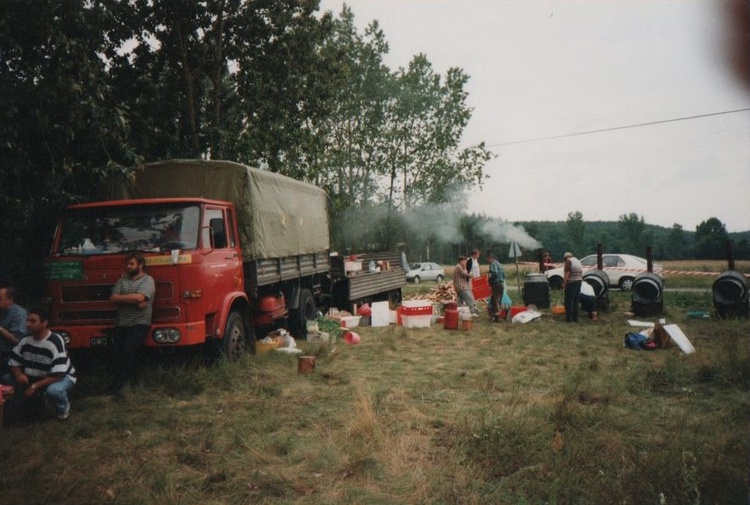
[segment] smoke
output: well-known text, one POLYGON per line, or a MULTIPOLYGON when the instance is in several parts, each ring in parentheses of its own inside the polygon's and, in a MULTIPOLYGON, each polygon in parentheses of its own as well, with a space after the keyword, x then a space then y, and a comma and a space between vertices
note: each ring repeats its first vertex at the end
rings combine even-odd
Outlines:
POLYGON ((491 238, 492 242, 501 243, 507 243, 516 242, 521 248, 528 249, 538 249, 542 247, 541 243, 529 235, 522 226, 516 225, 496 219, 492 219, 485 222, 481 227, 481 232, 491 238))
POLYGON ((451 204, 436 204, 438 205, 421 206, 403 215, 403 223, 409 235, 426 239, 434 236, 437 241, 447 243, 460 243, 465 239, 461 228, 461 221, 463 214, 462 210, 451 204))
POLYGON ((332 224, 337 229, 334 233, 340 242, 359 248, 368 245, 382 244, 383 237, 387 234, 403 235, 403 240, 413 244, 439 243, 448 244, 467 244, 471 247, 478 245, 470 243, 479 239, 486 244, 510 244, 515 241, 523 250, 534 250, 542 247, 541 243, 531 236, 522 226, 513 224, 497 218, 491 218, 484 215, 467 215, 464 207, 457 203, 444 203, 417 207, 407 212, 389 214, 386 206, 375 206, 366 208, 348 209, 345 214, 333 219, 332 224))

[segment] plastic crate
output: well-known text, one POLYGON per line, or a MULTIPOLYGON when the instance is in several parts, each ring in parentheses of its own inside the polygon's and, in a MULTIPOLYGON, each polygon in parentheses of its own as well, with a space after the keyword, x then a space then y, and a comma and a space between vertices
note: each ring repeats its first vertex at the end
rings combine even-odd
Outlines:
POLYGON ((472 293, 475 299, 478 300, 487 298, 491 296, 491 289, 487 275, 486 275, 475 278, 472 279, 471 284, 472 293))
POLYGON ((430 326, 432 318, 432 313, 427 315, 402 315, 402 326, 408 328, 426 328, 430 326))
POLYGON ((404 317, 425 316, 429 316, 430 319, 434 311, 433 310, 432 302, 425 300, 407 300, 402 302, 401 309, 402 320, 404 317))

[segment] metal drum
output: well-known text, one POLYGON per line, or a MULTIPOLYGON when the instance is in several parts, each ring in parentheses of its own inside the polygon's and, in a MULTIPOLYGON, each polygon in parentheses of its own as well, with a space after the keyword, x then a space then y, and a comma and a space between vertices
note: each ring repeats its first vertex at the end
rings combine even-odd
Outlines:
POLYGON ((729 270, 722 273, 714 282, 712 287, 713 295, 713 300, 718 316, 724 319, 735 317, 748 317, 749 306, 748 301, 750 288, 747 278, 740 272, 733 270, 729 270))
POLYGON ((633 281, 631 298, 632 304, 632 311, 639 316, 649 316, 663 313, 663 303, 664 281, 661 277, 651 272, 645 272, 638 275, 633 281))
POLYGON ((522 293, 524 304, 526 306, 533 304, 540 308, 550 308, 550 288, 549 283, 545 274, 540 273, 538 274, 527 274, 522 293))
POLYGON ((608 310, 609 302, 609 295, 608 297, 610 280, 607 273, 601 270, 588 270, 583 276, 583 281, 591 285, 596 296, 596 304, 598 310, 608 310))

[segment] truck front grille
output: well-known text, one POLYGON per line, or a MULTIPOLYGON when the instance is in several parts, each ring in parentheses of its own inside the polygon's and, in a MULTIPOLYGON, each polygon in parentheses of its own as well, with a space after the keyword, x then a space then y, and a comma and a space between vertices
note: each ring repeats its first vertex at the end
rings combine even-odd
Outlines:
POLYGON ((115 310, 111 309, 112 310, 67 310, 59 312, 59 317, 60 321, 68 322, 83 321, 100 321, 111 322, 115 317, 115 310))

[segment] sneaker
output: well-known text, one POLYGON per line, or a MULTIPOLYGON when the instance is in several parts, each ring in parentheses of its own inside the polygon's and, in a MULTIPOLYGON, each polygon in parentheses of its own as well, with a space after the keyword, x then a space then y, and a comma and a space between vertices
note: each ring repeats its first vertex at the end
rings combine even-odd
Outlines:
POLYGON ((59 413, 58 412, 57 419, 63 421, 69 419, 71 407, 70 409, 70 405, 68 402, 68 404, 63 412, 59 413))

